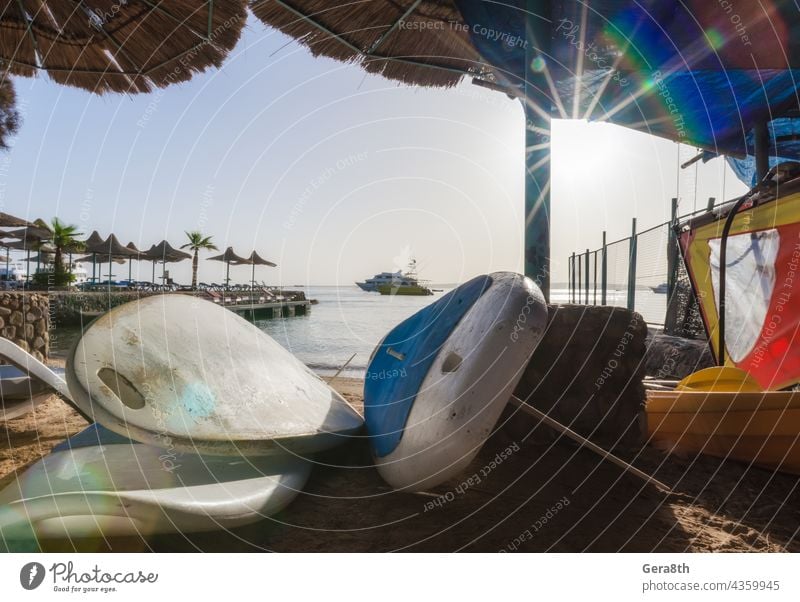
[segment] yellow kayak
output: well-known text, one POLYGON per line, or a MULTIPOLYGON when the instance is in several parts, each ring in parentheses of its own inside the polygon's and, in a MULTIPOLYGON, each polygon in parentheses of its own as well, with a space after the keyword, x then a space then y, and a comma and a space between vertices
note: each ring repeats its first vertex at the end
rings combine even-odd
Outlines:
POLYGON ((670 451, 698 453, 750 463, 765 468, 800 475, 800 392, 782 391, 755 392, 751 391, 731 392, 688 390, 670 391, 647 391, 647 419, 650 441, 670 451))

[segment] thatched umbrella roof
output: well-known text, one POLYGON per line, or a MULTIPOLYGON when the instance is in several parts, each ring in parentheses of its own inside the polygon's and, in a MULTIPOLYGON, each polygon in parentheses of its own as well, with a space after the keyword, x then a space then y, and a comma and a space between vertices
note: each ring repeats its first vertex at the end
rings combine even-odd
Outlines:
POLYGON ((14 239, 16 240, 4 240, 0 241, 0 246, 8 249, 23 250, 30 250, 33 246, 32 241, 20 240, 14 239))
POLYGON ((126 246, 126 248, 127 248, 133 252, 138 255, 141 255, 142 253, 133 242, 129 242, 126 246))
POLYGON ((110 234, 105 240, 98 243, 90 244, 86 244, 85 249, 88 252, 104 258, 107 262, 109 257, 114 258, 126 259, 131 257, 135 257, 137 254, 121 244, 114 234, 110 234))
POLYGON ((140 258, 153 261, 161 261, 165 263, 179 262, 191 258, 191 255, 172 247, 166 240, 162 240, 161 242, 153 246, 145 252, 140 254, 140 258))
POLYGON ((238 263, 250 265, 266 265, 272 267, 277 267, 276 263, 269 261, 263 258, 254 250, 249 257, 238 263))
POLYGON ((6 228, 9 227, 30 227, 34 225, 32 223, 25 220, 6 213, 0 212, 0 227, 6 228))
POLYGON ((221 3, 209 0, 129 0, 125 2, 106 0, 22 0, 0 2, 0 62, 14 75, 32 76, 40 69, 46 71, 53 81, 97 92, 145 92, 174 83, 189 80, 194 74, 219 65, 238 40, 247 16, 245 0, 227 0, 221 3))
MULTIPOLYGON (((80 257, 73 260, 73 263, 93 263, 97 260, 102 258, 102 256, 96 255, 88 255, 86 256, 80 257)), ((125 259, 118 257, 112 257, 111 261, 118 264, 125 264, 125 259)), ((108 263, 107 255, 102 263, 108 263)))
POLYGON ((466 75, 486 75, 487 69, 469 38, 469 31, 454 0, 365 0, 337 3, 320 0, 250 0, 251 11, 263 22, 296 39, 314 54, 358 64, 368 71, 409 84, 428 86, 454 86, 466 75))
POLYGON ((103 242, 103 239, 95 229, 84 242, 84 244, 87 248, 101 243, 103 242))
POLYGON ((34 225, 31 226, 3 233, 3 236, 8 237, 12 237, 21 240, 31 242, 36 242, 49 239, 52 233, 49 229, 34 225))
POLYGON ((230 281, 230 264, 239 265, 248 264, 248 260, 236 254, 230 246, 225 250, 225 252, 219 255, 207 258, 209 260, 225 262, 226 266, 226 285, 228 285, 230 281))
POLYGON ((254 250, 250 255, 250 256, 243 261, 237 263, 243 264, 247 264, 252 266, 251 277, 251 284, 255 287, 255 265, 266 265, 272 267, 277 267, 276 263, 269 261, 263 258, 254 250))
POLYGON ((227 263, 240 264, 249 264, 246 259, 236 254, 230 245, 223 254, 207 258, 208 260, 219 261, 227 263))

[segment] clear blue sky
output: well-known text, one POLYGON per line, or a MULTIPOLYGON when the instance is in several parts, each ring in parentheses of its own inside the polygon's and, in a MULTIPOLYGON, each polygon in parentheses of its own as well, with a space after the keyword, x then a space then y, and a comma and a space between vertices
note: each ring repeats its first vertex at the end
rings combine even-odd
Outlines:
MULTIPOLYGON (((522 270, 524 116, 517 102, 467 83, 449 91, 404 87, 351 66, 316 58, 288 39, 252 18, 240 43, 222 68, 150 95, 99 97, 51 83, 45 78, 15 80, 24 123, 11 151, 0 159, 0 207, 7 212, 30 218, 58 216, 88 234, 93 228, 145 248, 165 237, 178 247, 187 229, 202 229, 223 249, 229 245, 245 256, 254 248, 280 265, 278 269, 260 268, 257 275, 271 284, 346 284, 401 265, 408 248, 417 256, 422 277, 438 282, 460 282, 476 274, 499 270, 522 270)), ((553 280, 566 280, 565 257, 575 249, 598 246, 603 228, 612 240, 627 235, 633 215, 644 228, 668 218, 669 198, 676 195, 678 149, 676 144, 605 124, 555 122, 553 142, 553 280)), ((711 196, 730 197, 745 190, 717 160, 699 168, 697 203, 711 196)), ((695 195, 692 171, 681 175, 681 211, 691 210, 695 195)), ((203 261, 200 280, 222 281, 224 266, 203 261)), ((189 281, 189 261, 171 268, 175 280, 189 281)), ((234 279, 249 281, 249 267, 231 268, 234 279)), ((149 279, 150 268, 143 266, 141 276, 149 279)), ((127 277, 127 267, 115 271, 127 277)))

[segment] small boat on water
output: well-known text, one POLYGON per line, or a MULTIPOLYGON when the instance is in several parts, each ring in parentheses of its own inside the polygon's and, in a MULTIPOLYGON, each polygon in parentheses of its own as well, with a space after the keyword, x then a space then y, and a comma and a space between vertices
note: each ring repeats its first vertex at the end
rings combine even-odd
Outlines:
POLYGON ((396 282, 401 282, 404 276, 401 270, 396 272, 382 272, 362 282, 356 282, 355 284, 365 292, 378 292, 379 286, 386 285, 390 285, 396 282))
POLYGON ((661 283, 660 285, 648 287, 655 293, 658 294, 667 294, 668 292, 668 284, 666 283, 661 283))
POLYGON ((416 260, 412 259, 409 264, 407 271, 387 272, 383 272, 363 282, 355 282, 361 289, 368 292, 377 292, 384 295, 424 296, 433 295, 434 291, 422 283, 423 281, 419 280, 416 274, 416 260))

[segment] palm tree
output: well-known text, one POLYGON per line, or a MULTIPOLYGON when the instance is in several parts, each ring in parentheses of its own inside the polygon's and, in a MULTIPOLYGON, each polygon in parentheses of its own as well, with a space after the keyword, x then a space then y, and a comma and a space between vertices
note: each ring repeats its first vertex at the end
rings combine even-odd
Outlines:
POLYGON ((54 268, 54 274, 57 286, 63 284, 63 281, 68 280, 65 275, 67 271, 64 265, 63 256, 64 252, 72 253, 82 250, 84 244, 77 238, 83 235, 77 231, 77 226, 66 224, 57 218, 53 218, 50 230, 52 231, 50 242, 55 249, 54 268))
POLYGON ((192 282, 191 286, 194 291, 197 287, 198 257, 199 250, 218 250, 212 241, 212 236, 203 237, 201 231, 190 231, 185 233, 189 242, 181 246, 182 249, 189 249, 193 251, 192 268, 192 282))

